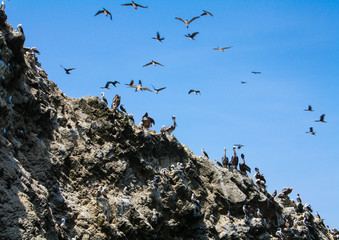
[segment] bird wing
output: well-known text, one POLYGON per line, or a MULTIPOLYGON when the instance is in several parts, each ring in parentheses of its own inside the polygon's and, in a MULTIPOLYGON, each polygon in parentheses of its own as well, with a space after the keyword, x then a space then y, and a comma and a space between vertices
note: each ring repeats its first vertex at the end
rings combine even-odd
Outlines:
POLYGON ((143 6, 139 4, 134 4, 137 6, 143 8, 147 8, 147 6, 143 6))
POLYGON ((205 11, 206 13, 207 14, 211 16, 215 16, 213 14, 207 11, 205 11))
POLYGON ((111 83, 115 86, 115 84, 120 84, 120 82, 119 81, 115 81, 111 83))
POLYGON ((190 23, 195 20, 201 17, 198 16, 197 17, 193 17, 188 23, 190 23))
POLYGON ((140 87, 141 90, 147 90, 151 92, 153 91, 146 87, 140 87))
POLYGON ((198 34, 200 33, 198 32, 193 32, 195 33, 191 34, 192 39, 193 38, 198 34))
POLYGON ((149 117, 148 116, 149 121, 153 124, 155 125, 155 122, 153 118, 149 117))
POLYGON ((186 25, 186 23, 182 18, 176 17, 174 18, 177 19, 185 23, 186 25))
POLYGON ((193 90, 191 90, 187 93, 190 94, 195 91, 193 90))
POLYGON ((156 64, 160 65, 161 66, 165 66, 157 62, 153 62, 156 64))
POLYGON ((157 34, 157 38, 160 39, 160 35, 158 31, 157 34))
POLYGON ((320 121, 324 121, 325 114, 323 114, 322 116, 321 114, 320 121))
POLYGON ((157 91, 160 91, 166 89, 166 87, 161 88, 157 89, 157 91))
POLYGON ((146 64, 142 67, 148 66, 152 64, 152 62, 150 62, 146 64))
POLYGON ((74 68, 70 68, 65 70, 70 71, 75 70, 75 68, 74 68))
POLYGON ((230 47, 225 47, 221 49, 223 50, 228 49, 232 47, 231 45, 230 47))
POLYGON ((101 10, 97 12, 94 16, 96 16, 102 13, 104 13, 104 10, 101 10))
POLYGON ((130 80, 132 81, 128 84, 126 84, 124 85, 132 86, 134 82, 134 80, 130 80))
POLYGON ((133 4, 132 3, 129 3, 125 4, 120 4, 123 6, 133 6, 133 4))
POLYGON ((198 90, 196 91, 195 92, 200 94, 201 96, 201 92, 198 90))
POLYGON ((67 69, 61 65, 60 66, 65 70, 67 69))

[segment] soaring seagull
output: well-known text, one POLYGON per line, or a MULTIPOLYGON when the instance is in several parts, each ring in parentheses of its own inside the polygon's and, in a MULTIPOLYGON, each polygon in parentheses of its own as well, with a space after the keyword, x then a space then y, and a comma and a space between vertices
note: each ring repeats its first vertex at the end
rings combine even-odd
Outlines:
POLYGON ((103 8, 103 10, 99 10, 94 16, 96 16, 102 13, 104 13, 107 18, 109 14, 111 21, 112 19, 112 15, 107 9, 103 8))
POLYGON ((311 104, 310 106, 309 104, 308 109, 304 109, 304 111, 315 111, 313 110, 311 104))
POLYGON ((151 39, 154 39, 160 42, 161 42, 166 38, 161 38, 159 32, 157 32, 157 36, 155 39, 154 37, 151 39))
POLYGON ((233 46, 228 46, 230 47, 221 47, 213 48, 213 50, 219 50, 223 52, 225 51, 223 50, 229 49, 233 46))
POLYGON ((198 92, 201 96, 201 92, 199 90, 195 90, 191 89, 188 93, 189 94, 193 93, 192 92, 196 94, 197 96, 198 92))
POLYGON ((157 93, 163 90, 167 88, 165 87, 164 87, 157 89, 152 85, 153 88, 156 94, 159 94, 157 93))
POLYGON ((202 12, 201 16, 205 16, 210 15, 208 16, 213 16, 213 14, 205 10, 203 10, 203 14, 202 12))
POLYGON ((194 38, 198 33, 199 35, 199 32, 195 32, 191 34, 188 33, 188 34, 184 36, 192 40, 196 40, 194 38))
POLYGON ((68 69, 64 67, 61 65, 60 66, 65 70, 66 74, 70 74, 70 71, 75 70, 75 68, 68 68, 68 69))
POLYGON ((110 89, 109 86, 111 83, 115 88, 116 86, 116 84, 120 84, 120 82, 116 81, 111 82, 113 81, 108 81, 105 86, 106 87, 102 87, 100 88, 106 89, 110 89))
POLYGON ((326 123, 326 121, 324 121, 325 114, 323 114, 320 116, 320 120, 315 120, 315 122, 319 122, 326 123))
POLYGON ((184 20, 182 18, 176 17, 174 18, 177 19, 185 23, 186 27, 188 28, 190 23, 195 20, 201 17, 198 16, 196 17, 194 17, 190 20, 186 20, 188 19, 184 20))
POLYGON ((133 6, 136 11, 138 7, 145 8, 147 8, 147 6, 143 6, 134 2, 133 0, 132 3, 121 4, 123 5, 121 6, 133 6))
POLYGON ((152 61, 144 65, 143 66, 143 67, 151 65, 156 66, 156 65, 165 66, 157 62, 152 60, 152 61))

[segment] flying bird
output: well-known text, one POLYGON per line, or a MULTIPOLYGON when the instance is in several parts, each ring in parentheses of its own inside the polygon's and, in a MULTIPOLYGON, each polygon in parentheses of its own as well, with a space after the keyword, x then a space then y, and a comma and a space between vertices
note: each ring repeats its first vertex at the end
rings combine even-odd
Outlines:
POLYGON ((320 116, 320 120, 315 120, 315 122, 319 122, 326 123, 326 121, 324 121, 325 114, 323 114, 320 116))
POLYGON ((309 105, 307 110, 306 108, 304 111, 315 111, 313 110, 311 105, 309 105))
POLYGON ((184 36, 192 40, 196 40, 194 38, 198 33, 199 35, 199 32, 195 32, 191 34, 188 33, 188 34, 184 36))
POLYGON ((240 149, 246 145, 238 144, 234 144, 234 146, 235 146, 239 149, 240 149))
POLYGON ((174 19, 177 19, 185 23, 186 27, 188 28, 190 23, 195 20, 199 18, 199 16, 195 17, 194 17, 190 20, 186 20, 188 19, 184 20, 181 18, 177 17, 174 19))
POLYGON ((192 92, 196 94, 197 96, 198 92, 201 96, 201 92, 199 90, 195 90, 191 89, 188 93, 189 94, 193 93, 192 92))
POLYGON ((152 60, 152 61, 144 65, 143 66, 143 67, 151 65, 156 66, 156 65, 165 66, 161 64, 152 60))
POLYGON ((121 4, 123 5, 121 6, 133 6, 136 11, 138 7, 145 8, 147 8, 147 6, 143 6, 134 2, 133 0, 132 3, 121 4))
POLYGON ((116 81, 111 82, 113 81, 108 81, 105 86, 106 87, 102 87, 100 88, 106 89, 110 89, 109 86, 111 83, 115 88, 116 86, 116 84, 120 84, 120 82, 116 81))
POLYGON ((66 74, 70 74, 70 71, 75 70, 75 68, 68 68, 68 69, 64 67, 61 65, 60 66, 65 70, 66 74))
POLYGON ((203 14, 202 12, 201 16, 205 16, 210 15, 208 16, 213 16, 213 14, 205 10, 203 10, 203 14))
POLYGON ((109 14, 111 21, 112 19, 112 15, 107 9, 103 8, 103 10, 99 10, 94 16, 96 16, 102 13, 104 13, 107 18, 109 14))
POLYGON ((241 84, 247 84, 247 82, 243 81, 241 81, 241 84))
POLYGON ((261 72, 253 71, 250 73, 257 74, 261 74, 261 72))
POLYGON ((153 38, 155 37, 151 38, 154 39, 160 42, 161 42, 166 38, 161 38, 159 32, 157 32, 157 37, 153 38))
POLYGON ((141 80, 139 80, 139 84, 137 85, 133 85, 134 81, 132 79, 131 82, 129 84, 125 84, 128 86, 132 88, 133 88, 137 89, 134 91, 138 92, 140 89, 141 91, 146 90, 152 92, 152 90, 148 89, 150 88, 144 87, 142 85, 141 80))
POLYGON ((223 50, 230 49, 232 46, 229 47, 221 47, 213 48, 213 50, 219 50, 223 52, 225 51, 223 50))
POLYGON ((157 93, 163 90, 167 88, 165 87, 164 87, 157 89, 152 85, 153 88, 156 94, 159 94, 157 93))
POLYGON ((310 131, 305 133, 311 133, 309 134, 315 135, 316 132, 313 131, 313 127, 310 127, 310 131))
POLYGON ((108 104, 108 102, 105 96, 104 97, 104 92, 101 92, 102 99, 106 104, 107 106, 108 104))

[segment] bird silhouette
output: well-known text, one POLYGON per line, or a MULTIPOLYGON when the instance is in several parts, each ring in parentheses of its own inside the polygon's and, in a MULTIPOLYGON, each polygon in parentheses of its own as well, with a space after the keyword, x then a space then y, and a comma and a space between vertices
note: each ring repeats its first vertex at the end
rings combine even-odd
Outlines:
POLYGON ((229 47, 221 47, 213 48, 213 50, 219 50, 223 52, 225 51, 223 50, 230 49, 232 46, 229 47))
POLYGON ((190 20, 186 20, 188 19, 184 20, 181 18, 177 17, 174 19, 177 19, 185 23, 186 27, 188 28, 190 23, 195 20, 199 18, 199 16, 195 17, 194 17, 190 20))
POLYGON ((157 93, 163 90, 167 88, 165 87, 164 87, 157 89, 152 85, 153 88, 156 94, 159 94, 157 93))
POLYGON ((104 13, 107 18, 109 14, 111 21, 112 19, 112 15, 107 9, 103 8, 103 10, 99 10, 94 16, 96 16, 102 13, 104 13))
POLYGON ((70 71, 75 70, 75 68, 68 68, 68 69, 64 67, 61 65, 60 66, 65 70, 66 74, 70 74, 70 71))
POLYGON ((111 83, 115 88, 116 86, 116 84, 120 84, 120 82, 116 81, 111 82, 113 81, 108 81, 104 87, 100 87, 102 88, 105 89, 110 89, 109 86, 111 83))
POLYGON ((247 84, 247 82, 243 81, 241 81, 241 84, 247 84))
POLYGON ((199 32, 195 32, 191 34, 188 33, 188 34, 184 36, 192 40, 196 40, 194 38, 198 33, 199 35, 199 32))
POLYGON ((304 111, 315 111, 313 110, 311 105, 308 105, 308 109, 304 109, 304 111))
POLYGON ((234 146, 235 146, 239 149, 240 149, 246 145, 238 144, 234 144, 234 146))
POLYGON ((157 37, 153 38, 155 37, 151 38, 154 39, 160 42, 161 42, 166 38, 161 38, 159 32, 157 32, 157 37))
POLYGON ((261 74, 261 72, 253 71, 250 73, 257 74, 261 74))
POLYGON ((203 14, 202 12, 201 16, 205 16, 210 15, 208 16, 213 16, 213 14, 205 10, 203 10, 203 14))
POLYGON ((196 94, 197 96, 198 92, 201 96, 201 92, 199 90, 195 90, 191 89, 188 93, 189 94, 193 93, 192 92, 196 94))
POLYGON ((105 97, 103 92, 101 92, 102 99, 106 104, 107 105, 108 105, 108 101, 107 101, 106 97, 105 97))
POLYGON ((316 132, 313 131, 313 127, 310 127, 310 131, 305 133, 311 133, 309 134, 315 135, 316 132))
POLYGON ((143 66, 143 67, 151 65, 156 66, 156 65, 165 66, 157 62, 152 60, 152 61, 144 65, 143 66))
POLYGON ((325 114, 323 114, 320 116, 320 120, 315 120, 315 122, 319 122, 326 123, 326 121, 324 121, 325 114))
POLYGON ((147 6, 143 6, 134 2, 133 0, 132 3, 121 4, 123 5, 121 6, 133 6, 136 11, 138 7, 145 8, 149 8, 147 6))

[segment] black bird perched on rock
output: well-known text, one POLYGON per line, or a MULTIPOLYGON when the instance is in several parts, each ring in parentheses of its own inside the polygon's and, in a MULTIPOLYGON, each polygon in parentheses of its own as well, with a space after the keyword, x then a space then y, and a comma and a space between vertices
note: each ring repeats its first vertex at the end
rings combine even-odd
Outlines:
POLYGON ((250 73, 257 74, 261 74, 261 72, 253 71, 250 73))
POLYGON ((320 116, 320 120, 315 120, 315 122, 319 122, 326 123, 326 121, 324 121, 325 114, 323 114, 320 116))
POLYGON ((94 16, 96 16, 102 13, 104 13, 107 18, 109 14, 111 21, 112 19, 112 15, 107 9, 103 8, 103 10, 99 10, 94 16))
POLYGON ((233 151, 234 153, 231 159, 231 162, 230 162, 234 169, 237 169, 238 164, 239 160, 236 152, 236 148, 237 147, 233 146, 233 151))
POLYGON ((209 157, 207 153, 205 152, 204 148, 201 149, 203 156, 204 156, 208 158, 209 160, 209 157))
POLYGON ((121 96, 117 94, 116 94, 113 99, 111 107, 113 109, 117 109, 119 107, 121 100, 121 96))
POLYGON ((127 113, 126 109, 125 109, 123 104, 120 105, 120 110, 123 112, 127 113))
POLYGON ((246 165, 245 162, 245 158, 244 154, 241 154, 241 159, 242 157, 243 162, 239 164, 239 168, 242 173, 246 173, 246 171, 250 172, 251 174, 251 168, 246 165))
POLYGON ((199 90, 195 90, 191 89, 188 93, 189 94, 193 93, 192 92, 196 94, 197 96, 198 92, 201 96, 201 92, 199 90))
POLYGON ((60 66, 65 70, 66 74, 70 74, 70 71, 75 70, 75 68, 68 68, 68 69, 64 67, 61 65, 60 66))
POLYGON ((222 158, 222 163, 224 167, 224 168, 228 168, 229 162, 229 160, 227 156, 226 155, 226 148, 224 148, 224 156, 222 158))
POLYGON ((205 16, 210 15, 208 16, 213 16, 213 14, 205 10, 203 10, 203 14, 202 12, 201 16, 205 16))
POLYGON ((155 39, 154 37, 151 39, 154 39, 160 42, 161 42, 166 38, 161 38, 159 32, 157 32, 157 36, 155 39))
POLYGON ((157 89, 152 85, 153 88, 156 94, 159 94, 157 93, 163 90, 167 88, 165 87, 164 87, 157 89))
POLYGON ((155 122, 153 118, 149 117, 147 111, 142 118, 142 126, 147 129, 148 129, 152 127, 152 125, 153 123, 155 126, 155 122))
POLYGON ((315 111, 313 110, 311 104, 310 106, 309 104, 308 109, 304 109, 304 111, 315 111))
POLYGON ((199 35, 199 32, 195 32, 191 34, 188 33, 188 34, 184 36, 192 40, 196 40, 194 38, 198 33, 199 35))
POLYGON ((305 133, 311 133, 309 134, 315 135, 316 132, 313 131, 313 127, 310 127, 310 131, 305 133))
POLYGON ((196 17, 194 17, 190 20, 186 20, 188 19, 184 20, 182 18, 176 17, 174 18, 177 19, 185 23, 186 27, 188 28, 190 23, 195 20, 199 18, 198 16, 196 17))
POLYGON ((133 6, 136 11, 138 7, 145 8, 147 8, 147 6, 143 6, 134 2, 133 0, 132 3, 121 4, 123 5, 121 6, 133 6))
POLYGON ((110 89, 109 86, 111 83, 115 88, 116 86, 116 84, 120 84, 120 82, 116 81, 111 82, 113 81, 108 81, 104 87, 100 87, 102 88, 105 89, 110 89))
POLYGON ((302 201, 299 194, 297 194, 297 198, 296 198, 298 203, 302 203, 302 201))
POLYGON ((215 160, 215 161, 218 166, 222 168, 223 168, 223 166, 217 159, 216 157, 215 160))
POLYGON ((162 126, 160 130, 161 133, 171 135, 171 134, 175 129, 177 125, 175 116, 173 114, 172 118, 173 122, 173 125, 167 126, 168 127, 162 126))

